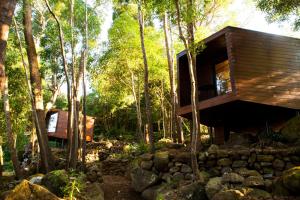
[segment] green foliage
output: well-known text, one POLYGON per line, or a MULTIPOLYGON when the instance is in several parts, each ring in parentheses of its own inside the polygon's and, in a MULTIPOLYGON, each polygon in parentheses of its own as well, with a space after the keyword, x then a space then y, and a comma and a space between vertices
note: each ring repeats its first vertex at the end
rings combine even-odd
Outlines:
POLYGON ((63 188, 64 196, 64 197, 68 197, 70 200, 77 199, 75 198, 85 187, 85 175, 82 173, 78 173, 74 171, 71 171, 69 175, 70 176, 68 184, 63 188))
POLYGON ((260 9, 267 14, 269 22, 280 21, 288 21, 293 22, 295 30, 299 30, 300 26, 300 14, 299 16, 300 10, 300 1, 294 0, 289 1, 287 0, 256 0, 258 8, 260 9))

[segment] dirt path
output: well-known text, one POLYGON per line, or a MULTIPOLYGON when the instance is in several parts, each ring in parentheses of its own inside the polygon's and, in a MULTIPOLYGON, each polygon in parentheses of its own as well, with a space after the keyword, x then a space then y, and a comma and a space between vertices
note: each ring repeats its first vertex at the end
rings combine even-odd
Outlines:
POLYGON ((103 182, 102 187, 104 191, 105 199, 106 200, 143 200, 142 197, 131 188, 131 184, 129 180, 126 178, 122 176, 116 176, 108 175, 104 175, 103 178, 103 182))

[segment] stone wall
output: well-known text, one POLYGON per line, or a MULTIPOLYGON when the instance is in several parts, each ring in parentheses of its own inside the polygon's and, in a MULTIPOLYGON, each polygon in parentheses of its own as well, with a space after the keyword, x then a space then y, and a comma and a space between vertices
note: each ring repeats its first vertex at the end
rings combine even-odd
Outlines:
MULTIPOLYGON (((255 148, 251 149, 242 147, 229 149, 220 149, 217 145, 212 145, 207 151, 199 153, 198 160, 200 171, 204 171, 210 175, 208 176, 221 176, 226 172, 238 171, 241 169, 255 170, 262 175, 263 178, 270 179, 281 175, 283 170, 289 169, 295 166, 300 166, 300 148, 271 148, 261 149, 255 148)), ((154 155, 150 154, 145 154, 140 157, 140 165, 142 169, 152 171, 154 172, 163 179, 171 178, 188 180, 193 178, 192 175, 192 170, 190 166, 190 156, 189 152, 183 152, 176 150, 178 151, 166 151, 158 152, 154 155)))
MULTIPOLYGON (((274 183, 279 179, 275 178, 281 176, 283 171, 300 165, 300 148, 254 148, 237 147, 225 149, 220 149, 217 145, 212 145, 207 151, 198 153, 198 161, 200 172, 205 182, 206 194, 210 200, 219 191, 225 188, 245 187, 249 189, 262 192, 264 195, 271 196, 268 192, 273 193, 274 183)), ((168 149, 168 150, 156 152, 155 154, 145 154, 140 156, 136 161, 134 169, 131 173, 133 187, 136 191, 141 192, 145 199, 154 199, 152 198, 146 198, 143 194, 152 194, 154 189, 159 188, 162 184, 167 183, 182 182, 180 181, 190 182, 194 179, 190 163, 190 153, 179 149, 168 149)))
POLYGON ((209 148, 207 152, 200 153, 199 158, 199 168, 206 171, 209 171, 217 176, 221 175, 225 172, 229 172, 238 170, 240 168, 244 168, 256 170, 258 172, 264 177, 262 178, 271 179, 277 176, 281 175, 283 170, 289 169, 295 166, 300 165, 300 148, 271 148, 261 149, 255 148, 251 149, 247 148, 221 149, 214 145, 209 148))

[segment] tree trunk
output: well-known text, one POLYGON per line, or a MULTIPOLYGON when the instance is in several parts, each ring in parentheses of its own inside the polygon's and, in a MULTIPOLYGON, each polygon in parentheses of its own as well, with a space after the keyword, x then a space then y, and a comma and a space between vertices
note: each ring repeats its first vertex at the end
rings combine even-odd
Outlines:
MULTIPOLYGON (((184 37, 181 25, 181 15, 179 1, 175 0, 177 17, 177 23, 179 31, 180 38, 184 44, 185 47, 188 60, 189 71, 191 84, 191 95, 192 113, 193 125, 192 129, 191 146, 191 163, 194 175, 195 175, 197 181, 198 180, 203 181, 203 179, 200 175, 198 167, 197 158, 197 143, 199 131, 199 122, 200 122, 197 108, 198 98, 197 92, 196 71, 195 53, 194 44, 193 25, 190 21, 187 28, 188 30, 188 40, 184 37)), ((192 0, 187 0, 188 6, 187 5, 187 10, 191 9, 193 4, 192 0)))
POLYGON ((57 98, 60 91, 60 87, 57 82, 57 75, 55 72, 52 76, 52 83, 51 90, 52 94, 51 98, 49 102, 47 102, 45 110, 45 114, 47 114, 47 113, 51 108, 52 110, 52 108, 55 103, 57 98))
POLYGON ((68 123, 67 130, 68 146, 66 155, 67 165, 67 169, 68 167, 69 159, 71 147, 70 144, 71 146, 72 127, 72 120, 71 114, 72 116, 72 110, 73 106, 72 105, 71 88, 71 84, 68 72, 69 71, 67 62, 66 57, 64 44, 65 46, 64 36, 60 22, 58 18, 55 14, 51 8, 49 3, 48 0, 45 0, 46 5, 50 13, 55 20, 57 24, 59 32, 60 47, 63 64, 64 72, 66 80, 67 85, 67 89, 68 109, 68 123))
POLYGON ((134 74, 131 70, 131 84, 132 92, 134 99, 136 108, 137 122, 137 135, 139 139, 139 141, 145 142, 143 141, 145 141, 144 136, 142 129, 142 120, 140 108, 139 103, 139 97, 136 92, 135 85, 134 74))
POLYGON ((86 73, 86 69, 88 57, 88 20, 87 16, 88 16, 87 4, 87 0, 85 0, 85 50, 83 74, 82 87, 83 85, 83 132, 82 151, 82 162, 85 169, 86 155, 86 133, 87 129, 86 124, 87 120, 86 113, 86 84, 85 79, 86 73))
MULTIPOLYGON (((15 145, 15 136, 13 132, 12 133, 12 128, 10 112, 9 104, 8 87, 8 78, 6 77, 4 64, 5 62, 5 52, 7 44, 8 37, 9 31, 9 26, 11 25, 12 21, 12 17, 13 17, 16 4, 16 0, 0 0, 0 85, 1 93, 3 96, 4 108, 6 123, 6 130, 8 138, 9 149, 11 154, 11 158, 13 163, 14 168, 17 178, 21 178, 21 174, 19 162, 17 158, 17 153, 15 145)), ((1 162, 0 165, 2 166, 1 162)))
POLYGON ((32 31, 32 25, 31 18, 32 12, 30 3, 28 0, 24 0, 24 32, 26 45, 26 49, 28 57, 28 61, 30 70, 30 78, 32 87, 32 91, 38 120, 38 127, 39 125, 41 132, 37 134, 40 148, 41 158, 43 165, 47 173, 53 168, 53 160, 50 148, 49 148, 47 132, 46 127, 44 107, 43 103, 42 88, 41 78, 39 70, 38 61, 35 45, 33 38, 32 31))
POLYGON ((72 131, 71 143, 69 160, 69 164, 74 170, 76 167, 78 156, 78 134, 79 124, 77 110, 76 98, 77 94, 76 95, 77 90, 76 86, 75 69, 75 54, 74 49, 75 51, 73 27, 74 27, 74 0, 70 0, 70 16, 71 36, 71 47, 72 63, 71 67, 72 83, 72 96, 71 94, 72 100, 72 107, 70 115, 72 131))
POLYGON ((33 96, 32 92, 32 88, 28 71, 29 70, 24 57, 22 50, 23 50, 22 43, 20 38, 18 26, 16 21, 14 17, 13 21, 14 20, 15 31, 18 41, 19 45, 19 49, 24 70, 25 74, 28 92, 28 96, 29 94, 32 110, 32 132, 30 138, 30 140, 32 144, 32 157, 34 156, 35 150, 36 128, 39 133, 41 136, 42 134, 38 121, 38 116, 36 110, 33 96), (37 128, 36 127, 36 125, 38 125, 37 128))
POLYGON ((16 0, 0 0, 0 88, 2 93, 3 91, 6 79, 5 74, 5 69, 4 64, 6 45, 7 47, 7 42, 9 30, 9 26, 11 25, 12 21, 12 17, 13 17, 16 4, 16 0))
POLYGON ((17 136, 13 133, 12 126, 10 108, 9 104, 8 85, 8 80, 7 78, 4 87, 3 101, 4 103, 4 110, 6 122, 6 127, 7 137, 9 149, 11 155, 11 159, 14 167, 14 169, 16 176, 18 179, 22 177, 21 168, 20 170, 20 165, 17 154, 16 143, 17 136))
POLYGON ((154 142, 153 127, 152 123, 152 119, 151 102, 149 92, 149 80, 148 76, 149 72, 147 58, 144 41, 144 21, 143 17, 142 4, 141 0, 139 0, 138 5, 139 26, 140 30, 140 35, 142 52, 143 56, 144 66, 144 90, 146 109, 146 114, 147 118, 148 130, 149 136, 150 150, 152 153, 155 151, 154 142))
POLYGON ((73 113, 77 115, 74 116, 74 123, 78 123, 76 124, 74 124, 74 133, 72 143, 73 143, 72 147, 72 153, 70 166, 74 169, 76 168, 78 159, 78 155, 79 139, 79 117, 80 99, 80 94, 79 96, 80 91, 80 87, 79 87, 82 80, 84 67, 85 57, 85 52, 83 51, 81 55, 80 64, 77 79, 76 77, 76 82, 74 86, 74 99, 76 100, 75 104, 76 106, 75 107, 76 111, 73 113))

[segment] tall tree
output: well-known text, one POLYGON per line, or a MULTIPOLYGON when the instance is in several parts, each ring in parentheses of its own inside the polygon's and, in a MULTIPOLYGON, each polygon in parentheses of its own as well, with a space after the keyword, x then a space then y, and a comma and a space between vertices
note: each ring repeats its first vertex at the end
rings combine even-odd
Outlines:
POLYGON ((71 114, 73 106, 72 105, 71 86, 71 80, 69 74, 69 70, 66 56, 65 49, 65 43, 64 34, 62 28, 61 22, 53 11, 48 1, 49 0, 45 0, 46 5, 50 13, 55 20, 56 21, 59 33, 59 36, 60 48, 62 59, 64 71, 64 73, 67 85, 67 89, 68 109, 68 117, 67 136, 68 140, 67 157, 67 165, 69 164, 69 160, 71 149, 72 133, 72 121, 71 114))
POLYGON ((174 74, 175 73, 173 56, 171 46, 171 38, 169 27, 169 20, 168 13, 169 12, 165 11, 163 17, 163 26, 165 38, 165 44, 167 55, 168 64, 169 72, 170 84, 171 104, 172 108, 171 113, 172 117, 172 121, 171 121, 173 129, 171 129, 171 133, 176 132, 177 140, 179 143, 183 143, 184 141, 183 133, 181 129, 180 120, 178 115, 176 111, 177 111, 178 102, 177 97, 176 90, 176 86, 174 74))
POLYGON ((197 180, 203 181, 201 176, 199 172, 197 160, 197 146, 200 127, 199 128, 200 122, 200 117, 199 113, 197 109, 198 100, 198 96, 196 72, 196 50, 194 38, 195 11, 194 4, 193 6, 194 0, 187 0, 186 3, 185 11, 189 16, 185 18, 186 20, 186 24, 187 36, 185 36, 183 32, 182 21, 181 23, 182 17, 182 11, 180 5, 179 0, 175 0, 176 11, 177 15, 177 24, 179 32, 179 36, 183 43, 185 48, 186 53, 188 60, 189 71, 191 84, 191 96, 192 114, 193 124, 191 142, 191 163, 194 174, 197 180))
POLYGON ((9 31, 9 28, 12 22, 12 17, 13 17, 16 4, 16 0, 0 0, 0 85, 1 93, 3 97, 5 117, 6 121, 6 130, 8 138, 9 147, 12 161, 17 178, 20 178, 22 176, 16 150, 16 137, 12 130, 12 126, 10 110, 9 102, 8 89, 8 79, 6 76, 4 62, 5 64, 5 53, 9 31))
POLYGON ((32 23, 31 19, 32 17, 32 13, 31 2, 28 0, 23 0, 23 6, 24 13, 23 17, 24 27, 24 32, 26 45, 26 49, 27 53, 30 72, 30 77, 36 112, 38 117, 38 121, 36 125, 40 127, 41 132, 37 132, 37 135, 40 148, 41 159, 44 167, 47 173, 53 169, 53 159, 51 151, 48 143, 48 139, 46 127, 45 115, 43 99, 42 88, 42 83, 39 68, 38 58, 32 31, 32 23))
POLYGON ((83 132, 82 151, 82 162, 84 167, 85 167, 86 159, 86 134, 87 128, 86 124, 87 122, 86 103, 86 71, 88 55, 88 13, 87 4, 87 0, 85 0, 85 44, 85 51, 83 71, 82 79, 83 95, 83 132))
POLYGON ((141 46, 143 56, 144 66, 144 92, 146 108, 146 113, 147 121, 148 127, 147 125, 149 136, 150 148, 151 152, 154 152, 155 151, 154 142, 153 127, 152 123, 152 119, 151 102, 149 92, 149 70, 146 52, 144 38, 144 19, 142 7, 142 0, 139 0, 138 3, 138 18, 140 30, 140 34, 141 46))
POLYGON ((256 0, 258 8, 260 8, 262 11, 267 13, 268 18, 271 22, 278 21, 288 21, 292 19, 294 25, 294 29, 297 30, 300 28, 300 14, 299 16, 300 8, 300 1, 296 0, 286 1, 288 0, 256 0))

